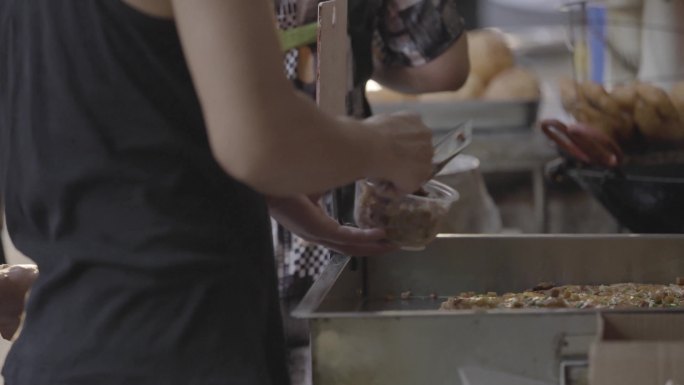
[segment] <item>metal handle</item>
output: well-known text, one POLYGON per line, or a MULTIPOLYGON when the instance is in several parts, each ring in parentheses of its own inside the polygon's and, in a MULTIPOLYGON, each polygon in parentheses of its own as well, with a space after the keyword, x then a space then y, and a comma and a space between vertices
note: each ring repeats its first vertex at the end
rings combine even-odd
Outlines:
POLYGON ((566 360, 561 362, 560 367, 560 385, 584 385, 589 383, 588 373, 589 365, 588 360, 566 360))
POLYGON ((623 161, 624 155, 619 145, 611 138, 603 132, 589 126, 581 124, 572 125, 568 126, 557 120, 544 120, 541 126, 543 133, 561 149, 576 159, 588 164, 594 164, 602 166, 606 168, 614 168, 623 161))
POLYGON ((573 335, 564 335, 560 342, 558 353, 560 358, 560 385, 584 385, 588 384, 588 371, 589 365, 588 356, 591 344, 595 341, 597 335, 593 334, 573 335))

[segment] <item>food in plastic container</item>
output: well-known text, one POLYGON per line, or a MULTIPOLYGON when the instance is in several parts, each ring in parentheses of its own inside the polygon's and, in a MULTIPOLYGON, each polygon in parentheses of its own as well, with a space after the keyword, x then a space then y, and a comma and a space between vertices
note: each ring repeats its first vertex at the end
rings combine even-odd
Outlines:
POLYGON ((381 228, 385 230, 389 241, 405 250, 419 251, 436 238, 440 224, 446 217, 452 204, 458 200, 459 195, 454 189, 434 180, 427 183, 423 186, 421 196, 413 194, 407 195, 397 195, 395 191, 388 190, 385 185, 366 180, 356 182, 355 221, 360 228, 381 228))

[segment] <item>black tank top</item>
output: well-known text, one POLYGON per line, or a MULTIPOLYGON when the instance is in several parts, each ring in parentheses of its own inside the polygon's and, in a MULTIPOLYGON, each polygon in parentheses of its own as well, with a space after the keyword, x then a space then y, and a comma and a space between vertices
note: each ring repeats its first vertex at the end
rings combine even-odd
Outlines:
POLYGON ((30 295, 23 332, 11 350, 3 372, 9 384, 286 384, 287 380, 268 213, 264 198, 225 174, 212 157, 201 112, 173 22, 143 15, 118 0, 0 0, 2 28, 0 39, 0 116, 2 193, 6 209, 8 230, 18 249, 37 261, 41 274, 30 295))

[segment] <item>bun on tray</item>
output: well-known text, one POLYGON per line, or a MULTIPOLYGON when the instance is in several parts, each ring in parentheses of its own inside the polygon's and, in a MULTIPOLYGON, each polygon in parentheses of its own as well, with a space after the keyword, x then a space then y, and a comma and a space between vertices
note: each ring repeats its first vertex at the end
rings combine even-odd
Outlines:
POLYGON ((503 34, 493 30, 481 29, 468 32, 468 48, 470 60, 470 73, 464 85, 458 90, 424 94, 417 97, 405 96, 396 93, 375 91, 368 93, 369 100, 383 102, 396 102, 418 100, 428 102, 455 102, 481 100, 486 101, 521 101, 525 102, 539 100, 541 96, 539 79, 533 72, 516 66, 514 54, 508 46, 503 34))
POLYGON ((540 85, 539 80, 535 74, 527 70, 520 68, 511 68, 498 75, 492 80, 484 94, 482 99, 489 100, 539 100, 541 96, 540 85))
POLYGON ((497 75, 506 70, 513 67, 515 63, 513 54, 500 33, 490 30, 477 30, 468 33, 469 54, 471 66, 471 72, 476 75, 487 84, 497 75))

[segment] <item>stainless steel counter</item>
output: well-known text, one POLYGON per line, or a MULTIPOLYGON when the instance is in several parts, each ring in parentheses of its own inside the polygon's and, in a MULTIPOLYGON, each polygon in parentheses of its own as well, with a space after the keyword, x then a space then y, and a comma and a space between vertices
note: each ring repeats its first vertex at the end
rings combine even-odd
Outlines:
POLYGON ((679 276, 684 276, 684 237, 634 236, 524 236, 508 237, 450 236, 439 239, 423 253, 402 253, 364 260, 336 257, 296 311, 296 316, 311 319, 314 385, 389 384, 462 384, 458 369, 481 367, 551 384, 562 383, 561 367, 583 369, 574 365, 584 362, 589 343, 595 337, 598 311, 573 309, 551 310, 439 311, 439 306, 445 297, 465 291, 504 292, 524 290, 542 281, 551 281, 561 284, 607 284, 623 282, 671 283, 679 276), (402 300, 399 294, 409 290, 414 294, 409 300, 402 300), (432 292, 439 295, 439 299, 430 299, 432 292))

